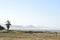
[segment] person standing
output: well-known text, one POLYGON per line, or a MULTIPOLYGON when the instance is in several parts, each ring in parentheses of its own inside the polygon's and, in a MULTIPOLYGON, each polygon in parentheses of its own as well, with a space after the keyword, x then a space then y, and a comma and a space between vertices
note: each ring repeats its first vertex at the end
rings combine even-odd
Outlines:
POLYGON ((7 28, 7 32, 9 29, 11 24, 9 20, 7 20, 6 26, 7 28))

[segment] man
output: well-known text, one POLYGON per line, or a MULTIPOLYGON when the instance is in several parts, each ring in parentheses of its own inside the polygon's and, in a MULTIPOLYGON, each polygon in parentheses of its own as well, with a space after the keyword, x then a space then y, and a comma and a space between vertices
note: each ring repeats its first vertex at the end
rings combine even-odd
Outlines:
POLYGON ((6 26, 7 28, 7 32, 9 30, 10 26, 11 25, 9 20, 7 20, 6 26))

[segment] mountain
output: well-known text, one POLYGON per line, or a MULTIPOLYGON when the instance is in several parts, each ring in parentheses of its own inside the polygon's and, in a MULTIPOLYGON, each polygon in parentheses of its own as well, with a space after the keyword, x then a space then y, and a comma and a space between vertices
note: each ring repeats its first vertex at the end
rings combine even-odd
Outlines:
MULTIPOLYGON (((26 26, 18 25, 11 25, 10 28, 10 30, 23 30, 30 31, 28 30, 37 31, 53 31, 51 32, 56 31, 60 32, 60 30, 57 30, 49 27, 41 26, 36 26, 30 25, 26 26)), ((6 30, 6 25, 4 25, 3 26, 6 30)))

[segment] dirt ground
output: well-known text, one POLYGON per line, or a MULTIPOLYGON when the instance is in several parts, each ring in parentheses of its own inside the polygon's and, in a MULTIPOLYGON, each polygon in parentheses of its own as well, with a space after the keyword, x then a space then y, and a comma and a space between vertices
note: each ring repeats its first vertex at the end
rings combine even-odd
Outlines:
POLYGON ((60 40, 60 33, 57 33, 57 35, 54 33, 0 33, 0 40, 60 40))

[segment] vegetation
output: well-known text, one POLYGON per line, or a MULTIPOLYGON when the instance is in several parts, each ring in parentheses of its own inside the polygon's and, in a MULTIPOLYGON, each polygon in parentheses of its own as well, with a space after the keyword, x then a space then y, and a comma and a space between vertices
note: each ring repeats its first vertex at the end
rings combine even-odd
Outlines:
POLYGON ((0 25, 0 30, 5 30, 5 28, 4 27, 0 25))

